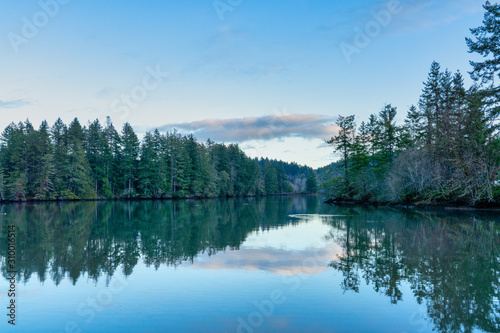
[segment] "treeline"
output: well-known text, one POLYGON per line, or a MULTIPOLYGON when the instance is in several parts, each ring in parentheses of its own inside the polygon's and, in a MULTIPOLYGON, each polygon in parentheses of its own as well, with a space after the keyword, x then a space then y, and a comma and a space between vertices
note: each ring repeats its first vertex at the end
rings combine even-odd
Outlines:
MULTIPOLYGON (((471 76, 477 83, 466 90, 461 72, 452 73, 446 69, 442 71, 438 62, 433 62, 417 106, 411 106, 402 125, 396 124, 397 108, 387 104, 378 115, 372 114, 367 121, 357 126, 354 116, 340 116, 336 122, 340 132, 328 141, 341 156, 340 162, 334 165, 330 178, 322 186, 333 199, 387 202, 452 202, 474 204, 485 202, 500 201, 499 171, 500 167, 500 140, 498 122, 500 110, 500 86, 495 86, 495 79, 500 73, 497 61, 486 60, 480 63, 471 62, 473 69, 471 76)), ((470 52, 500 58, 500 45, 498 33, 500 29, 500 6, 486 3, 485 26, 470 30, 477 40, 467 39, 470 52)))
POLYGON ((197 142, 193 135, 181 135, 175 131, 162 134, 157 130, 146 133, 141 142, 130 124, 125 123, 120 134, 115 128, 109 117, 103 127, 98 119, 83 127, 76 117, 68 126, 59 118, 51 128, 45 120, 37 130, 29 121, 11 124, 2 132, 0 150, 0 200, 65 200, 131 198, 167 198, 253 196, 315 191, 315 184, 307 186, 307 177, 314 172, 311 168, 269 159, 251 159, 235 144, 223 145, 208 140, 206 144, 197 142))

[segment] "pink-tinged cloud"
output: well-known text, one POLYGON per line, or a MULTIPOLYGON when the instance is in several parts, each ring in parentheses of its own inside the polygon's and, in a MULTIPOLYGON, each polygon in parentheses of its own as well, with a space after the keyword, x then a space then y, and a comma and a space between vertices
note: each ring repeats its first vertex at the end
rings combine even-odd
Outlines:
POLYGON ((161 131, 171 131, 174 129, 184 132, 192 133, 197 137, 201 139, 210 139, 220 142, 242 142, 252 140, 268 140, 294 137, 328 139, 336 132, 336 127, 333 125, 335 121, 334 117, 316 114, 278 114, 269 116, 225 119, 208 119, 186 123, 166 124, 157 128, 161 131))

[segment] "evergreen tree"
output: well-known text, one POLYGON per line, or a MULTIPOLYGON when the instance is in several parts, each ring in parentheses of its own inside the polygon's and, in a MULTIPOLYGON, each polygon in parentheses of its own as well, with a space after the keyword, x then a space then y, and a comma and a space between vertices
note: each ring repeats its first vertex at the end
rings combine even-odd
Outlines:
POLYGON ((395 122, 395 118, 398 110, 389 104, 384 107, 380 112, 378 117, 380 128, 379 140, 375 143, 379 145, 378 168, 376 169, 379 174, 383 174, 391 164, 394 157, 395 151, 398 143, 398 139, 397 135, 399 130, 395 122))
POLYGON ((26 136, 24 124, 21 122, 16 125, 12 123, 6 128, 2 134, 3 147, 2 152, 2 160, 4 171, 7 177, 6 182, 6 186, 10 195, 9 197, 15 200, 22 200, 26 199, 28 188, 28 180, 26 173, 28 167, 26 155, 26 136))
POLYGON ((316 174, 315 174, 314 171, 310 172, 307 178, 306 185, 306 192, 309 193, 316 193, 318 189, 316 174))
MULTIPOLYGON (((0 201, 5 201, 7 197, 6 194, 5 177, 2 165, 0 163, 0 201)), ((1 149, 0 147, 0 155, 2 154, 1 149)))
POLYGON ((136 172, 138 164, 139 152, 140 144, 138 138, 131 125, 128 122, 124 124, 122 131, 121 141, 123 148, 121 152, 121 163, 119 164, 121 172, 121 177, 123 189, 126 197, 130 198, 134 196, 136 192, 134 186, 136 178, 136 172))
POLYGON ((436 61, 432 61, 431 68, 426 82, 424 82, 424 87, 420 98, 419 105, 423 123, 423 131, 422 135, 424 138, 426 146, 430 148, 433 148, 436 142, 438 134, 436 127, 436 123, 442 119, 442 114, 441 107, 442 103, 441 86, 441 78, 440 65, 436 61))
POLYGON ((36 135, 35 142, 32 149, 38 153, 40 157, 37 158, 35 163, 37 163, 34 184, 35 184, 34 197, 35 199, 44 200, 51 200, 56 198, 55 193, 54 181, 55 173, 54 155, 53 148, 50 136, 50 129, 46 121, 43 121, 36 135))
POLYGON ((77 118, 68 126, 67 137, 68 144, 67 149, 67 171, 68 177, 66 190, 62 195, 66 199, 91 199, 96 198, 92 178, 92 171, 83 147, 84 131, 77 118))
POLYGON ((103 186, 103 191, 108 199, 118 195, 120 184, 120 179, 121 173, 120 166, 122 153, 121 144, 121 138, 117 130, 115 129, 109 116, 106 118, 106 125, 104 129, 104 138, 106 143, 104 146, 105 150, 103 153, 103 158, 105 162, 106 176, 107 182, 103 186))
POLYGON ((153 135, 148 131, 143 138, 143 142, 141 146, 141 150, 138 174, 138 187, 140 190, 142 196, 146 198, 159 198, 161 195, 161 179, 157 176, 159 176, 158 170, 160 161, 157 150, 155 148, 155 140, 153 135))
POLYGON ((270 195, 278 193, 278 179, 276 170, 269 161, 266 161, 266 163, 264 168, 265 190, 266 195, 270 195))
POLYGON ((349 116, 345 117, 340 114, 337 119, 336 124, 339 129, 339 133, 326 142, 333 146, 335 151, 340 153, 342 162, 344 175, 343 184, 345 188, 344 192, 349 193, 350 181, 350 168, 352 151, 352 147, 355 140, 355 131, 356 127, 354 115, 349 116))
POLYGON ((489 119, 496 119, 500 113, 500 85, 495 84, 495 79, 500 77, 500 41, 499 37, 500 25, 500 4, 491 4, 488 0, 484 6, 485 12, 482 26, 470 30, 475 39, 466 38, 466 42, 469 49, 469 53, 477 53, 485 59, 481 62, 470 61, 472 68, 471 77, 483 88, 480 95, 483 99, 483 102, 487 108, 487 115, 489 119))
POLYGON ((401 129, 401 134, 399 144, 399 150, 404 150, 408 149, 412 147, 416 147, 420 146, 421 135, 422 131, 421 119, 422 119, 420 112, 417 110, 416 106, 412 105, 407 113, 404 123, 401 129))
POLYGON ((90 124, 87 132, 86 149, 86 155, 89 162, 92 173, 95 195, 99 197, 109 197, 109 192, 106 193, 105 189, 109 183, 108 174, 109 176, 108 166, 108 162, 110 155, 110 149, 107 143, 104 131, 98 119, 90 124))
POLYGON ((59 198, 63 198, 63 192, 65 192, 67 187, 67 180, 69 176, 68 161, 69 160, 68 153, 68 140, 67 127, 59 117, 54 124, 51 129, 51 137, 53 146, 54 154, 54 170, 55 176, 53 181, 55 189, 56 195, 59 198))

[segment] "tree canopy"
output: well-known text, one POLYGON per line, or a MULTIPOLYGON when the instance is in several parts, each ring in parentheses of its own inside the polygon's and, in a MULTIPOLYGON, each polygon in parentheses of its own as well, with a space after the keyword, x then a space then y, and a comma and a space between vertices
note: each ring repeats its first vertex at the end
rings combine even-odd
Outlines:
POLYGON ((96 120, 83 127, 76 117, 68 126, 59 118, 50 129, 45 120, 37 130, 29 121, 10 124, 1 134, 0 155, 0 200, 62 200, 132 198, 168 198, 254 196, 306 192, 306 178, 315 171, 308 167, 275 160, 250 158, 235 144, 219 144, 209 140, 205 143, 199 143, 193 135, 182 135, 175 131, 162 134, 157 130, 146 133, 140 141, 130 123, 125 123, 120 133, 116 130, 109 116, 103 126, 96 120))

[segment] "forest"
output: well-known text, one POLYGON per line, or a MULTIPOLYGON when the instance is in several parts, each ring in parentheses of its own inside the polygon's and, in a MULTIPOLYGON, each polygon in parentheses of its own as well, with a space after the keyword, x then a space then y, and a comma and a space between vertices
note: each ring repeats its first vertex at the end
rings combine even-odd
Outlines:
POLYGON ((314 193, 317 187, 314 171, 309 167, 275 160, 250 158, 235 144, 218 144, 209 140, 205 143, 199 143, 193 135, 182 135, 175 131, 162 134, 157 130, 148 133, 140 140, 129 123, 125 123, 120 134, 115 128, 109 116, 104 126, 97 120, 83 127, 76 117, 68 126, 60 118, 50 127, 45 120, 36 130, 29 120, 17 124, 12 123, 2 132, 0 150, 0 201, 107 199, 123 198, 152 199, 168 198, 254 196, 294 193, 314 193))
POLYGON ((465 89, 463 77, 460 72, 451 73, 448 69, 443 70, 438 62, 433 62, 417 106, 410 106, 403 124, 396 124, 397 108, 389 104, 384 106, 378 114, 373 114, 366 120, 357 125, 354 115, 338 117, 336 123, 340 131, 328 142, 341 157, 339 162, 319 172, 323 181, 322 190, 334 201, 350 200, 366 202, 431 203, 452 203, 473 205, 487 203, 500 203, 500 139, 499 130, 500 100, 500 87, 496 79, 500 74, 500 5, 486 2, 483 26, 470 30, 474 38, 465 38, 470 53, 480 57, 482 62, 469 61, 472 67, 470 74, 475 84, 465 89))

